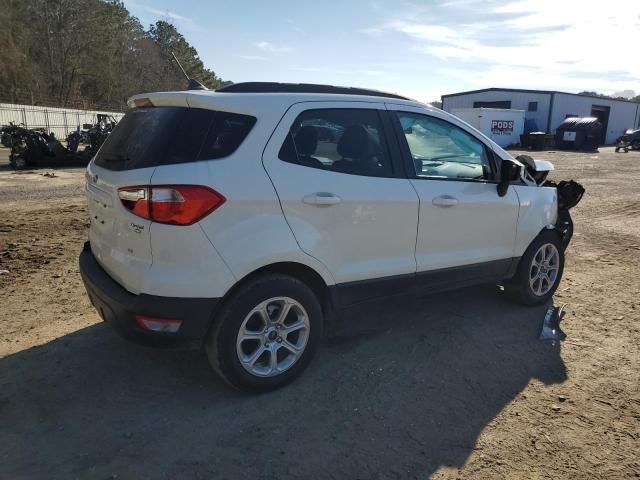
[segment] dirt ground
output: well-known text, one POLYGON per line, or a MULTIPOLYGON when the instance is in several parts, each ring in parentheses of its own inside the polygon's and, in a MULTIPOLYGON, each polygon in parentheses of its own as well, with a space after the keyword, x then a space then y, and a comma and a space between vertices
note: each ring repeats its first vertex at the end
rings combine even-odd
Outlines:
POLYGON ((437 479, 625 479, 640 477, 640 219, 640 151, 619 155, 605 147, 597 154, 544 152, 535 156, 555 162, 554 179, 577 179, 588 191, 573 213, 577 231, 568 252, 564 279, 554 300, 569 311, 562 325, 569 338, 559 346, 536 340, 546 307, 528 308, 509 303, 494 287, 482 287, 421 299, 397 298, 346 310, 329 330, 322 349, 303 377, 285 389, 258 397, 233 392, 213 375, 201 351, 141 346, 124 341, 103 324, 88 302, 78 273, 77 256, 87 235, 87 217, 82 193, 83 169, 39 170, 18 175, 6 167, 6 149, 0 149, 0 271, 0 344, 0 478, 13 479, 130 479, 293 478, 380 479, 400 478, 437 479), (55 178, 41 175, 54 170, 55 178))

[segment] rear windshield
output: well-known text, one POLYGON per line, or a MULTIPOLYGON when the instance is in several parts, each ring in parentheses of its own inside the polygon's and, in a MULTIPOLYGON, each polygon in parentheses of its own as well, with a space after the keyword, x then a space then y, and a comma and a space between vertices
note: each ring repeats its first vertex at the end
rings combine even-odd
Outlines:
POLYGON ((128 170, 155 166, 221 158, 232 154, 240 145, 256 122, 256 117, 225 112, 181 107, 152 107, 135 109, 128 112, 109 136, 96 156, 95 165, 112 170, 128 170))

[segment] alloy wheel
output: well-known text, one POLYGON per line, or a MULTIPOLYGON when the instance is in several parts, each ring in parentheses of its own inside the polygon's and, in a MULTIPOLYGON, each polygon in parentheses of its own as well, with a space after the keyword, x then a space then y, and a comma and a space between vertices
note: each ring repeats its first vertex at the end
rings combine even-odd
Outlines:
POLYGON ((271 377, 281 374, 289 369, 297 362, 304 352, 309 337, 310 327, 309 317, 303 306, 297 301, 288 297, 275 297, 264 301, 252 309, 243 321, 238 332, 236 344, 236 350, 238 358, 243 368, 253 375, 260 377, 271 377))
POLYGON ((557 247, 549 242, 541 246, 536 253, 533 258, 530 269, 529 282, 532 292, 537 296, 544 296, 553 288, 558 278, 560 263, 560 256, 557 247))

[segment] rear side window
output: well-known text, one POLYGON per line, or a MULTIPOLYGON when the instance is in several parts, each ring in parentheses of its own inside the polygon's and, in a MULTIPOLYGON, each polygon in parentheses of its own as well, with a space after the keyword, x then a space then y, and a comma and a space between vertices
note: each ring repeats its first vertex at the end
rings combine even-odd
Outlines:
POLYGON ((153 107, 135 109, 128 112, 105 142, 96 157, 95 164, 111 170, 127 170, 155 166, 221 158, 232 154, 247 136, 256 121, 255 117, 225 112, 181 107, 153 107))
POLYGON ((372 176, 392 176, 393 171, 379 115, 376 110, 362 109, 315 109, 302 112, 294 122, 279 153, 279 158, 284 161, 310 167, 357 175, 372 176))

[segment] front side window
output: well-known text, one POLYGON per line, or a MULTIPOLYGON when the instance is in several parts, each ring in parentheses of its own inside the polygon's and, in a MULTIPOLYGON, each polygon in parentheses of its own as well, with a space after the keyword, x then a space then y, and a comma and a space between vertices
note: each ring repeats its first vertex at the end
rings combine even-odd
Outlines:
POLYGON ((468 133, 449 123, 439 119, 423 115, 405 112, 396 112, 410 151, 417 176, 421 177, 466 180, 490 180, 492 176, 491 163, 487 149, 484 144, 468 133))
POLYGON ((393 171, 379 115, 376 110, 362 109, 315 109, 302 112, 294 122, 279 153, 279 158, 284 161, 309 167, 356 175, 373 176, 391 176, 393 171))

